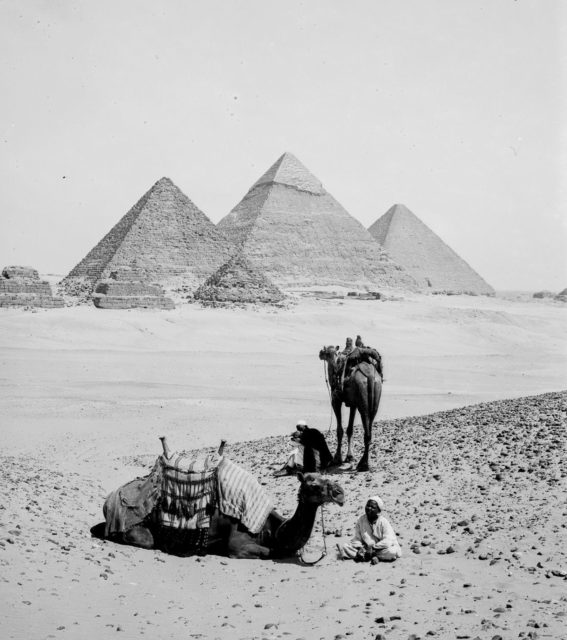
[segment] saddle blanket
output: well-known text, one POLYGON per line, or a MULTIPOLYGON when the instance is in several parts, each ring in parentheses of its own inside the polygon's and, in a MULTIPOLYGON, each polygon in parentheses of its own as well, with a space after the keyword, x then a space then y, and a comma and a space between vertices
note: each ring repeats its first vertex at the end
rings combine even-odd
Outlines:
POLYGON ((197 461, 186 455, 176 453, 168 459, 161 457, 162 475, 162 489, 158 517, 159 523, 163 526, 179 529, 200 529, 209 527, 211 515, 217 505, 221 513, 239 520, 253 535, 260 531, 273 507, 273 503, 259 483, 249 472, 225 457, 214 461, 207 457, 204 461, 197 461))
POLYGON ((162 482, 160 465, 156 463, 149 475, 142 478, 137 478, 122 486, 109 494, 103 506, 103 512, 106 522, 105 533, 106 537, 115 534, 123 533, 140 523, 151 514, 159 500, 161 483, 162 482))
POLYGON ((153 513, 157 524, 172 529, 189 531, 209 528, 211 515, 217 505, 221 513, 239 520, 253 534, 257 534, 262 528, 274 504, 256 479, 244 469, 226 458, 216 459, 197 459, 187 454, 176 453, 167 458, 160 456, 149 475, 130 482, 110 494, 104 504, 104 512, 106 520, 106 535, 127 531, 153 513))
POLYGON ((218 479, 218 488, 219 510, 225 515, 239 519, 252 535, 259 533, 273 508, 273 503, 265 491, 254 477, 244 469, 223 456, 217 469, 218 479))
POLYGON ((186 454, 180 453, 174 453, 168 459, 161 455, 158 459, 162 473, 161 497, 158 508, 157 521, 162 526, 177 529, 201 529, 210 527, 210 518, 217 500, 217 474, 218 462, 207 457, 203 460, 194 458, 186 454))

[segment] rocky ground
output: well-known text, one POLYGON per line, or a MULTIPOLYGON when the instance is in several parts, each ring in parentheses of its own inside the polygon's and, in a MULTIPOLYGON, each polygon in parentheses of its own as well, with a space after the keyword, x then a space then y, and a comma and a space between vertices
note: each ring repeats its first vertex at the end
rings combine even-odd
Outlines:
MULTIPOLYGON (((337 638, 565 638, 567 621, 566 495, 567 491, 567 391, 488 403, 412 418, 378 421, 372 444, 373 473, 338 472, 346 494, 346 506, 324 508, 324 536, 319 521, 304 554, 307 560, 318 558, 325 543, 329 554, 313 568, 292 561, 236 561, 214 556, 182 559, 99 541, 89 536, 89 528, 101 519, 101 507, 106 492, 93 464, 81 468, 72 450, 64 460, 54 454, 61 443, 43 444, 34 455, 0 457, 0 595, 6 615, 3 625, 5 638, 137 638, 144 635, 161 638, 337 638), (387 513, 401 540, 404 556, 393 565, 362 565, 336 559, 335 542, 348 538, 368 496, 379 492, 384 499, 387 513)), ((258 476, 282 513, 289 514, 294 509, 297 479, 272 477, 291 445, 288 437, 281 436, 227 445, 226 454, 258 476)), ((143 475, 155 459, 154 452, 113 459, 113 467, 143 475)), ((354 436, 360 454, 360 426, 354 436)), ((334 434, 329 434, 330 447, 334 448, 334 434)))

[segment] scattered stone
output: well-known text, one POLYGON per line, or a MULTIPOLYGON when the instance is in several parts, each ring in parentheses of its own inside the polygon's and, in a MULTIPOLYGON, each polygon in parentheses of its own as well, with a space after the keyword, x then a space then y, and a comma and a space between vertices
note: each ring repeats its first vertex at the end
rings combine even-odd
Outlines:
POLYGON ((391 616, 382 616, 375 618, 375 622, 379 624, 385 624, 390 622, 395 621, 401 620, 401 617, 397 615, 393 615, 391 616))

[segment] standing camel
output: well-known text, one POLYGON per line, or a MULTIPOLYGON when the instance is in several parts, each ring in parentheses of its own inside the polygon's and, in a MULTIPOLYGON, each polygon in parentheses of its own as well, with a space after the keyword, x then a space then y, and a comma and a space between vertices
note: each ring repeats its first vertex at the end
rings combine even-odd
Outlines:
POLYGON ((382 384, 381 377, 374 366, 366 362, 359 363, 348 377, 344 378, 344 371, 345 359, 334 346, 327 346, 320 351, 319 358, 327 362, 327 372, 331 387, 331 402, 337 423, 337 449, 333 460, 335 464, 342 464, 342 442, 344 430, 342 424, 342 403, 350 408, 349 420, 347 430, 347 440, 348 446, 345 462, 353 461, 352 446, 353 427, 356 410, 360 415, 364 431, 364 453, 357 466, 357 471, 369 471, 369 449, 371 440, 373 423, 377 413, 381 396, 382 384))

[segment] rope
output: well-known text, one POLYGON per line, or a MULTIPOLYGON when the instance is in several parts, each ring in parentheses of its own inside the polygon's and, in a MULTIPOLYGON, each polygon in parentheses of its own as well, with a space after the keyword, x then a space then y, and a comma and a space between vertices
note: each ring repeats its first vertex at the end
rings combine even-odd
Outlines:
POLYGON ((314 561, 305 561, 303 557, 303 548, 297 553, 297 557, 302 564, 306 566, 313 566, 322 560, 327 554, 327 547, 325 534, 324 517, 324 506, 322 503, 321 508, 321 522, 323 542, 323 551, 318 559, 314 561))
POLYGON ((331 405, 330 414, 329 425, 327 435, 330 435, 332 426, 333 416, 332 393, 329 382, 328 377, 328 366, 326 361, 323 361, 324 372, 326 384, 330 400, 330 407, 331 405))

